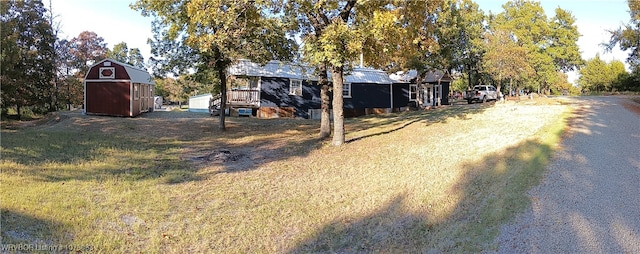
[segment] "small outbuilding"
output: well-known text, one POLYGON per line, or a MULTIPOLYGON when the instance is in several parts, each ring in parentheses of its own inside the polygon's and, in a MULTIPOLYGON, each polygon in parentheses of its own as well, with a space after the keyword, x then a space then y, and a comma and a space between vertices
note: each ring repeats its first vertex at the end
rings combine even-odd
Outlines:
POLYGON ((145 112, 153 111, 154 105, 154 90, 155 84, 150 74, 145 70, 111 59, 107 58, 91 66, 85 77, 84 84, 84 102, 86 114, 134 117, 145 112))
POLYGON ((191 112, 208 113, 209 111, 209 104, 212 97, 214 96, 210 93, 206 93, 208 94, 204 94, 192 96, 189 97, 188 104, 189 108, 188 111, 191 112))

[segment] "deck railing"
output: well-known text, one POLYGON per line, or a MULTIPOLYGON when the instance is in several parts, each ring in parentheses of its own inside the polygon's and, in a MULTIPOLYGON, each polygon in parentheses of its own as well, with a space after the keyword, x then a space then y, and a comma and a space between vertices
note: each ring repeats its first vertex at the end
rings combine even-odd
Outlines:
POLYGON ((227 105, 238 105, 259 106, 260 98, 260 90, 231 90, 227 92, 227 105))

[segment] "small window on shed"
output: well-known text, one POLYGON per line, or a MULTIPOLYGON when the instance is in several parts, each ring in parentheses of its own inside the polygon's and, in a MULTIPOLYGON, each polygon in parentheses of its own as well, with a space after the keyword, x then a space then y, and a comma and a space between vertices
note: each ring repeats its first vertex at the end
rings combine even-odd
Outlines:
POLYGON ((292 95, 296 95, 301 96, 302 94, 302 82, 301 80, 291 79, 290 82, 289 94, 292 95))
POLYGON ((351 85, 350 83, 347 83, 343 84, 343 98, 350 98, 352 97, 351 92, 351 85))
POLYGON ((139 84, 134 84, 134 100, 138 100, 140 96, 139 91, 139 84))

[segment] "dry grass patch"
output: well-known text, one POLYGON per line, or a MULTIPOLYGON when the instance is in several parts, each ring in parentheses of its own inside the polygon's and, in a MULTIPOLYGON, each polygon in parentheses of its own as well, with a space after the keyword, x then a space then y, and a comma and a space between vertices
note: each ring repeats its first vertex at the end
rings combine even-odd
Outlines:
POLYGON ((563 105, 476 104, 423 111, 348 119, 346 123, 348 144, 334 148, 316 140, 319 122, 310 120, 229 118, 227 133, 218 132, 215 119, 179 112, 158 112, 134 119, 85 116, 73 114, 58 122, 16 130, 2 129, 1 189, 3 243, 35 243, 91 245, 101 252, 216 252, 220 253, 237 252, 287 253, 308 252, 475 252, 489 249, 500 225, 529 204, 525 192, 540 179, 546 161, 557 143, 569 108, 563 105))

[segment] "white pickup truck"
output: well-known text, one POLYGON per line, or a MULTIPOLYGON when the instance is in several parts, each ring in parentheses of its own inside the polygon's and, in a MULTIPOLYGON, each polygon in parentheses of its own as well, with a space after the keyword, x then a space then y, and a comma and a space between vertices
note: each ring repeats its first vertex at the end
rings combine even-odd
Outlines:
POLYGON ((495 87, 491 85, 476 85, 478 86, 474 86, 473 90, 468 90, 465 95, 464 99, 466 99, 469 104, 471 104, 475 101, 479 101, 484 102, 491 100, 498 100, 498 93, 495 87))

